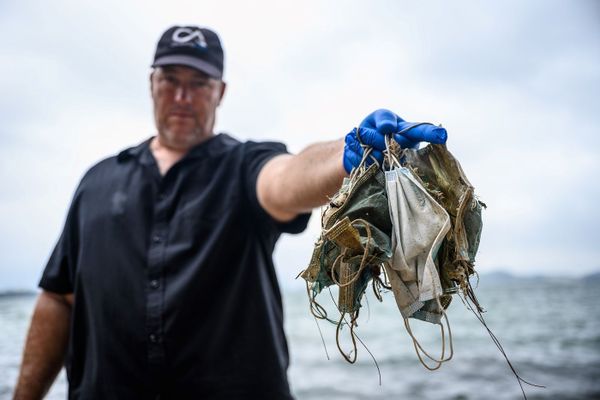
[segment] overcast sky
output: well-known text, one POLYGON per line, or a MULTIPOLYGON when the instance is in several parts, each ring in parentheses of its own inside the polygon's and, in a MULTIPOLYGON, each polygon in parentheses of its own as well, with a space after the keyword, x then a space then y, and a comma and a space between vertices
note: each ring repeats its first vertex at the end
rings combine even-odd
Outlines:
MULTIPOLYGON (((112 0, 99 2, 4 0, 0 2, 0 176, 0 288, 35 288, 45 262, 59 235, 73 191, 83 173, 96 162, 155 134, 148 88, 148 72, 156 42, 164 29, 175 24, 197 24, 217 29, 225 46, 228 92, 219 113, 217 130, 227 132, 240 139, 279 140, 295 153, 311 142, 340 138, 376 108, 390 108, 406 120, 442 123, 449 132, 448 148, 457 156, 481 199, 488 205, 477 267, 480 272, 502 269, 521 274, 581 275, 600 269, 600 183, 600 3, 592 1, 514 1, 492 2, 458 1, 276 1, 260 2, 212 1, 129 2, 112 0)), ((319 231, 317 210, 306 233, 281 239, 276 255, 280 279, 285 286, 302 287, 293 277, 306 266, 319 231)))

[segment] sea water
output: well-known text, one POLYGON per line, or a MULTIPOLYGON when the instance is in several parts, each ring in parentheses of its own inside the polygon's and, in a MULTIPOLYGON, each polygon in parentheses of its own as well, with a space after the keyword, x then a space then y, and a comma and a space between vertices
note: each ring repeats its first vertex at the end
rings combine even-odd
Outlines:
MULTIPOLYGON (((516 379, 483 327, 456 296, 448 310, 454 346, 454 358, 436 371, 428 371, 419 362, 391 293, 385 293, 381 304, 371 294, 365 299, 356 331, 377 362, 381 375, 381 385, 375 363, 365 348, 359 343, 357 363, 349 365, 339 353, 335 341, 335 326, 326 322, 316 323, 309 310, 305 291, 292 289, 283 292, 287 333, 291 359, 289 377, 293 393, 298 400, 419 399, 523 399, 516 379)), ((596 280, 566 279, 514 279, 496 281, 491 277, 484 279, 476 292, 485 311, 484 316, 488 325, 500 340, 513 365, 524 379, 537 384, 546 385, 545 389, 524 386, 528 399, 600 399, 600 282, 596 280)), ((10 398, 17 378, 22 349, 35 300, 33 295, 0 295, 0 399, 10 398)), ((436 326, 415 321, 412 325, 416 336, 431 355, 438 354, 440 346, 439 331, 436 326)), ((63 371, 51 389, 47 399, 66 399, 66 379, 63 371)), ((330 293, 324 292, 317 298, 334 314, 330 293)), ((348 331, 343 329, 341 343, 345 351, 351 350, 348 331)))

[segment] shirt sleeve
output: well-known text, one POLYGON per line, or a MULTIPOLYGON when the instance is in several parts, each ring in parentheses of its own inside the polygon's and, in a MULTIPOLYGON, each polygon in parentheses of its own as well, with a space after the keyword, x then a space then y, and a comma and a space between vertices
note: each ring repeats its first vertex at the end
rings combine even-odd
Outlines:
POLYGON ((283 223, 275 220, 263 209, 258 200, 256 189, 257 178, 261 170, 269 160, 278 155, 285 154, 289 154, 285 145, 278 142, 250 142, 245 143, 243 170, 245 178, 245 190, 249 197, 249 202, 254 213, 260 221, 274 226, 279 232, 290 233, 300 233, 306 229, 311 213, 304 213, 300 214, 294 219, 288 222, 283 223))
POLYGON ((78 215, 79 201, 81 197, 81 184, 77 189, 71 204, 69 208, 63 230, 50 256, 38 285, 42 289, 52 292, 62 294, 72 293, 74 290, 74 280, 78 250, 78 219, 78 215))

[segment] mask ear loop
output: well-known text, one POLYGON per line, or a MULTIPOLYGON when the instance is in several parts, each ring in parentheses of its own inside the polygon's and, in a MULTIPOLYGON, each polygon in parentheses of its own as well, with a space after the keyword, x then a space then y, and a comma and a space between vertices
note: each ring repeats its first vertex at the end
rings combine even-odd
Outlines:
POLYGON ((340 352, 347 362, 351 363, 355 363, 357 358, 357 349, 356 336, 354 332, 354 328, 356 324, 356 319, 357 315, 351 316, 349 324, 345 319, 345 312, 341 312, 341 316, 336 328, 336 344, 340 352), (342 327, 344 323, 349 325, 351 341, 352 341, 352 349, 347 355, 343 350, 341 346, 340 339, 340 334, 342 327))
POLYGON ((358 174, 358 170, 364 171, 366 168, 366 160, 370 158, 376 165, 380 162, 372 155, 373 148, 363 143, 361 139, 359 134, 360 130, 360 127, 356 127, 355 130, 356 134, 356 138, 360 145, 363 150, 363 154, 360 162, 358 166, 352 170, 350 175, 351 179, 354 175, 358 174))
POLYGON ((318 322, 318 319, 322 319, 329 320, 327 317, 327 313, 325 309, 321 305, 317 303, 314 297, 311 293, 308 281, 306 281, 306 288, 308 296, 309 308, 312 314, 320 336, 324 349, 327 359, 330 360, 327 348, 321 329, 318 322))
MULTIPOLYGON (((399 159, 395 156, 394 151, 394 145, 391 141, 391 136, 387 135, 384 137, 386 147, 385 154, 385 159, 390 171, 396 167, 401 167, 399 159)), ((400 153, 400 157, 403 151, 401 148, 400 153)))
POLYGON ((356 136, 363 150, 363 154, 360 162, 358 166, 353 168, 350 173, 348 178, 349 180, 348 188, 348 192, 351 192, 353 190, 354 186, 358 179, 366 170, 365 164, 367 159, 370 155, 372 148, 363 144, 360 140, 358 133, 359 128, 355 128, 357 133, 356 136))
POLYGON ((332 271, 331 278, 333 282, 341 288, 348 286, 356 282, 359 278, 364 269, 370 264, 373 259, 370 255, 370 251, 372 239, 372 235, 370 227, 368 223, 363 219, 355 219, 352 223, 353 228, 355 224, 362 224, 365 230, 367 235, 366 246, 364 249, 360 264, 358 270, 348 282, 344 283, 339 282, 335 275, 335 270, 339 267, 341 262, 345 255, 346 254, 341 254, 336 258, 332 267, 332 271))
POLYGON ((445 359, 446 341, 446 337, 443 323, 435 324, 440 326, 442 341, 442 351, 439 359, 431 356, 422 346, 416 338, 410 326, 408 318, 404 318, 404 324, 412 340, 417 355, 422 365, 429 370, 433 371, 439 369, 443 363, 451 360, 453 356, 453 341, 452 334, 448 317, 441 304, 438 297, 436 297, 436 301, 442 313, 442 319, 445 319, 448 332, 448 337, 450 352, 449 356, 445 359), (436 365, 432 367, 427 364, 422 357, 421 353, 436 364, 436 365))

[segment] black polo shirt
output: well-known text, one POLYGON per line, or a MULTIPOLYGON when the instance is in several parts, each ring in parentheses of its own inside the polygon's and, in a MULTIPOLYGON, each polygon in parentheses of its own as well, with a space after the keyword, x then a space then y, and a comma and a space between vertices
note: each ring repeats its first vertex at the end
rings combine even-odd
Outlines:
POLYGON ((291 397, 287 381, 288 351, 283 329, 282 303, 272 260, 273 247, 282 232, 297 233, 305 229, 310 214, 301 215, 290 223, 277 223, 261 208, 256 195, 256 180, 261 167, 273 156, 287 152, 281 143, 240 142, 222 133, 195 147, 162 178, 149 148, 149 140, 97 164, 86 173, 75 193, 62 234, 50 258, 39 285, 50 292, 75 294, 66 364, 69 382, 69 397, 87 399, 130 399, 147 398, 200 399, 235 398, 286 399, 291 397))

